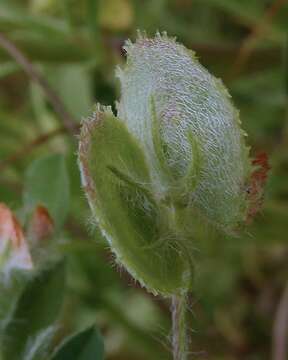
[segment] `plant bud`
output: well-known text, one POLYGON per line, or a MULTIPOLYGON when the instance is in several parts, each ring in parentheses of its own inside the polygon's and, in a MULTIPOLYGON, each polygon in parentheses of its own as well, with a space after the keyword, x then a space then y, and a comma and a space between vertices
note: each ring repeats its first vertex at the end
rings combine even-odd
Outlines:
POLYGON ((250 173, 250 163, 247 149, 244 142, 244 134, 240 127, 239 115, 230 100, 230 96, 220 80, 212 76, 197 60, 194 53, 163 34, 150 39, 140 34, 135 44, 128 41, 125 47, 127 54, 127 65, 122 69, 118 69, 117 74, 121 83, 121 97, 118 107, 118 117, 126 123, 129 130, 137 139, 143 147, 151 168, 151 174, 157 191, 167 197, 176 189, 176 195, 184 198, 184 202, 208 221, 226 230, 232 230, 240 223, 244 221, 247 215, 247 197, 244 189, 250 173))
POLYGON ((98 107, 91 117, 83 122, 80 138, 79 159, 83 186, 95 219, 115 254, 118 262, 124 265, 132 275, 150 290, 163 295, 180 294, 190 289, 193 272, 193 222, 196 217, 201 219, 204 225, 209 224, 227 232, 234 232, 252 213, 247 189, 251 180, 254 185, 257 180, 251 178, 252 168, 240 123, 238 112, 231 103, 230 96, 220 80, 212 76, 198 61, 193 53, 164 34, 151 39, 139 34, 136 43, 127 42, 125 49, 127 53, 127 63, 125 67, 116 71, 121 83, 121 98, 117 105, 118 118, 114 117, 111 109, 98 107))
POLYGON ((25 239, 21 226, 9 208, 4 204, 0 204, 0 273, 4 274, 4 277, 9 277, 11 271, 16 269, 21 270, 33 270, 33 265, 31 257, 28 246, 25 239))

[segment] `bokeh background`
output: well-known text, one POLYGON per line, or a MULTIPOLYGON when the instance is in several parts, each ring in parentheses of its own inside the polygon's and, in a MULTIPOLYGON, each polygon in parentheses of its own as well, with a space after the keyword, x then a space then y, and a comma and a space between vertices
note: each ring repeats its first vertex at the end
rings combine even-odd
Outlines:
MULTIPOLYGON (((115 265, 105 243, 98 232, 89 225, 90 214, 81 188, 76 160, 76 141, 70 130, 76 131, 81 119, 89 114, 93 103, 113 104, 119 95, 119 86, 114 75, 115 65, 125 62, 125 55, 121 49, 126 38, 135 39, 136 29, 146 30, 150 36, 158 30, 167 32, 196 52, 202 64, 218 77, 222 78, 240 111, 243 126, 247 133, 252 155, 263 150, 269 155, 271 169, 266 190, 264 206, 252 225, 238 237, 218 236, 195 230, 195 281, 190 303, 191 359, 228 360, 236 359, 259 360, 266 359, 281 360, 276 356, 278 343, 288 338, 285 327, 279 333, 280 319, 285 320, 288 303, 288 77, 287 35, 288 27, 288 3, 284 0, 37 0, 0 0, 0 33, 6 37, 0 37, 0 202, 5 202, 15 210, 21 208, 27 170, 31 161, 50 154, 59 153, 65 156, 69 177, 69 210, 67 219, 58 240, 68 260, 68 281, 65 304, 62 314, 59 338, 96 321, 105 339, 106 355, 108 360, 155 360, 171 358, 169 302, 149 294, 138 286, 123 269, 115 265), (65 106, 57 112, 51 102, 51 88, 65 106), (22 53, 27 58, 23 65, 22 53)), ((44 180, 43 187, 52 191, 44 180)))

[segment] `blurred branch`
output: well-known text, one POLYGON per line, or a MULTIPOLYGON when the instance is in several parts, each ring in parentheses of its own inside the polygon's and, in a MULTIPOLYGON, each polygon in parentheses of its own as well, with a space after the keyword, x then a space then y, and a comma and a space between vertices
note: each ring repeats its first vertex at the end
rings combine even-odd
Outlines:
POLYGON ((261 20, 253 27, 251 32, 248 36, 243 42, 236 56, 236 59, 232 67, 230 75, 233 78, 239 74, 247 63, 254 49, 258 39, 264 34, 272 20, 280 10, 287 1, 288 0, 275 0, 272 4, 266 11, 263 16, 261 20))
POLYGON ((272 359, 275 360, 286 360, 288 357, 288 281, 285 288, 279 303, 276 313, 273 330, 272 359))
MULTIPOLYGON (((9 165, 19 160, 20 160, 37 147, 45 143, 55 137, 68 131, 66 127, 62 127, 57 129, 56 129, 49 132, 45 134, 41 135, 30 143, 25 145, 5 159, 0 161, 0 170, 2 170, 9 165)), ((79 130, 79 126, 75 125, 73 127, 73 131, 79 130)))
MULTIPOLYGON (((0 185, 10 189, 12 191, 18 195, 21 195, 22 190, 22 186, 18 182, 14 182, 9 179, 3 178, 2 174, 1 173, 0 181, 0 185)), ((1 358, 0 356, 0 360, 2 360, 1 358)))
POLYGON ((283 143, 284 147, 287 146, 288 142, 288 31, 286 37, 285 42, 283 56, 284 79, 284 87, 286 102, 286 106, 285 113, 286 121, 284 126, 283 137, 283 143))
POLYGON ((50 86, 46 80, 42 75, 18 48, 2 33, 0 33, 0 46, 5 49, 16 62, 20 65, 30 78, 40 86, 57 114, 58 114, 68 132, 73 135, 75 134, 75 121, 70 113, 66 110, 64 105, 62 101, 50 86))

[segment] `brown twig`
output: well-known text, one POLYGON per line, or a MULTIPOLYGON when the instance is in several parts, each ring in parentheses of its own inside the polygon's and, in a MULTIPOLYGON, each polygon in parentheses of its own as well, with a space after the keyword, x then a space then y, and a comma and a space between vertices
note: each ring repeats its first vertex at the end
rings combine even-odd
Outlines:
MULTIPOLYGON (((29 153, 34 150, 34 148, 39 146, 50 140, 56 136, 57 136, 66 132, 68 132, 67 131, 66 127, 63 127, 56 129, 42 135, 41 135, 12 154, 5 159, 0 161, 0 170, 3 170, 6 166, 19 160, 24 156, 25 156, 29 153)), ((78 130, 79 126, 74 125, 73 130, 74 131, 78 130)))
POLYGON ((9 54, 23 69, 29 77, 41 87, 45 94, 47 98, 62 121, 64 126, 69 133, 73 135, 75 134, 75 121, 70 113, 66 109, 62 101, 39 71, 34 66, 24 54, 2 33, 0 33, 0 46, 6 50, 9 54))
POLYGON ((257 41, 265 32, 272 20, 274 18, 281 8, 288 0, 275 0, 272 4, 266 11, 263 16, 261 20, 253 27, 251 33, 244 40, 239 50, 234 63, 230 72, 230 78, 233 78, 241 72, 248 61, 255 47, 257 41))
POLYGON ((275 318, 273 330, 272 357, 273 360, 287 360, 288 356, 288 281, 287 283, 277 309, 275 318))

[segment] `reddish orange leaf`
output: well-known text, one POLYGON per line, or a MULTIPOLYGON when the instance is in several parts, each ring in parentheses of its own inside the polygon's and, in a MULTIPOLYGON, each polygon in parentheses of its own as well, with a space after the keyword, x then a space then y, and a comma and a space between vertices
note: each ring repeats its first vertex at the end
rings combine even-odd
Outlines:
POLYGON ((29 228, 29 232, 30 234, 33 238, 34 239, 38 241, 44 239, 48 237, 53 233, 54 229, 54 224, 52 219, 47 209, 40 205, 38 206, 37 206, 33 213, 29 228))
POLYGON ((268 155, 264 152, 260 152, 262 153, 257 154, 255 158, 252 162, 252 164, 255 168, 251 175, 249 185, 247 191, 250 204, 247 217, 247 222, 249 222, 253 219, 257 212, 261 209, 263 201, 264 187, 266 183, 268 175, 268 172, 271 168, 268 161, 268 155))
POLYGON ((10 267, 15 267, 29 269, 33 268, 31 256, 23 233, 22 228, 18 221, 10 209, 4 204, 0 202, 0 255, 5 250, 7 246, 10 247, 11 251, 7 260, 10 267))

